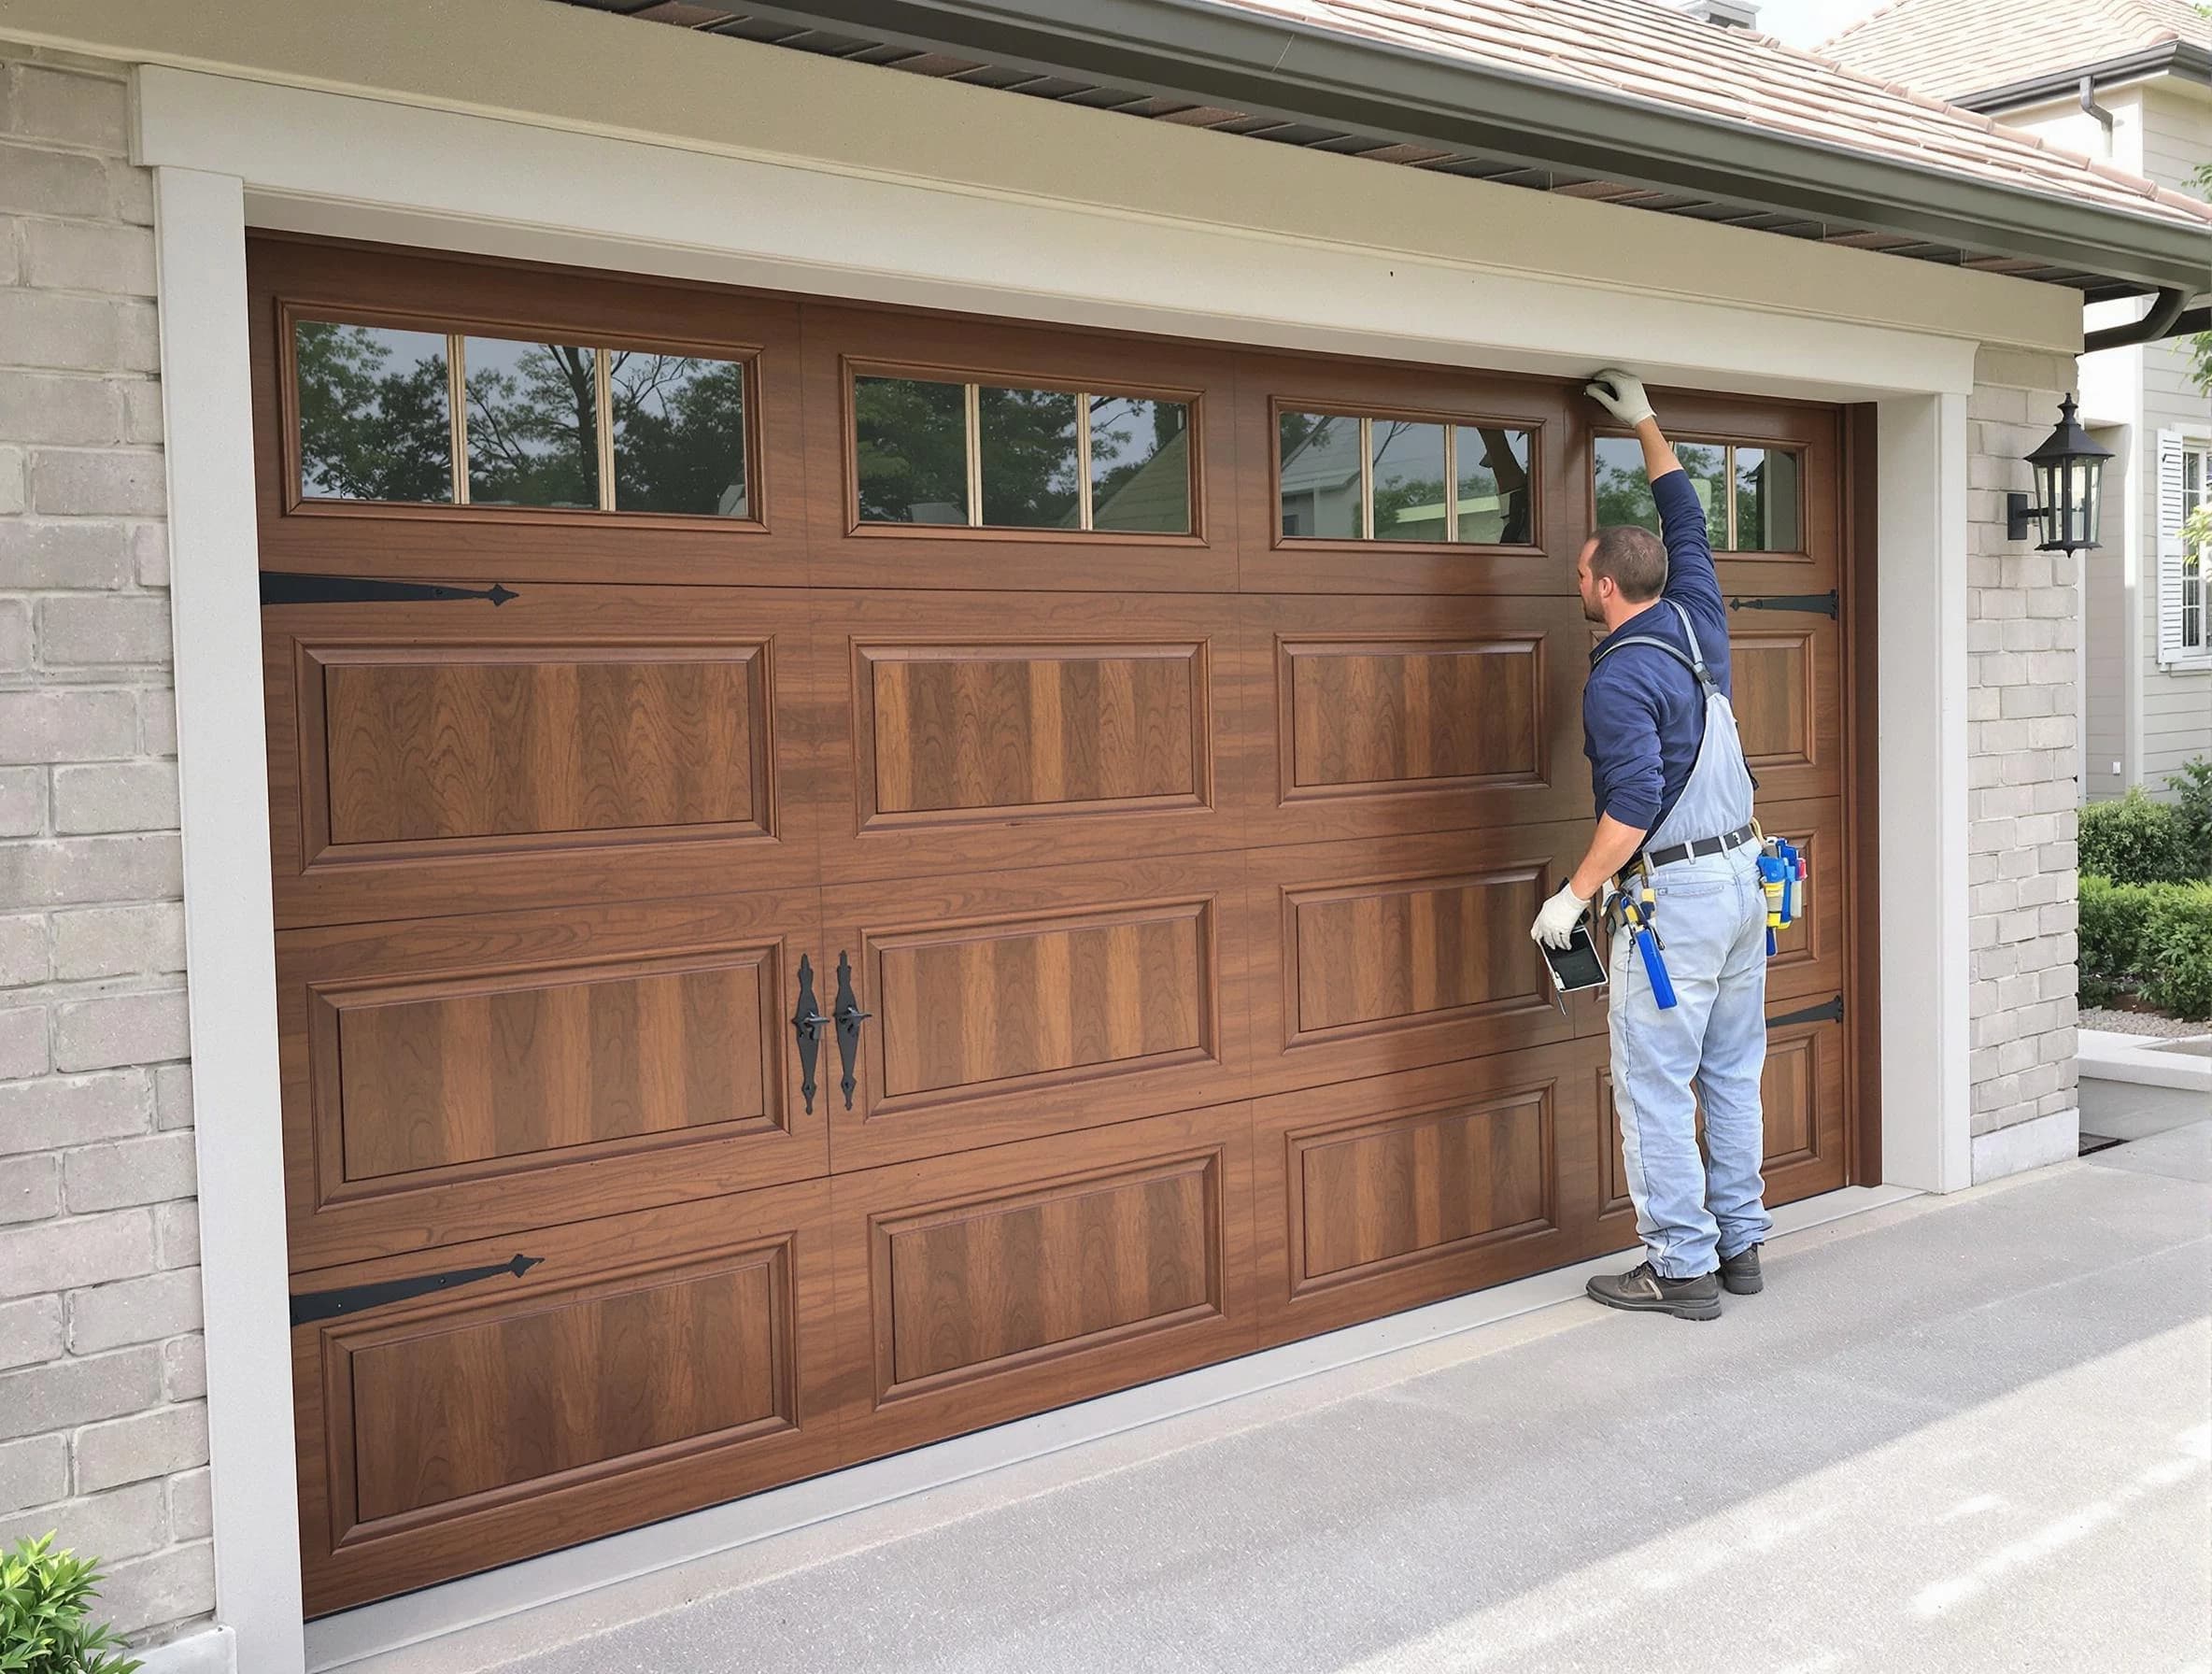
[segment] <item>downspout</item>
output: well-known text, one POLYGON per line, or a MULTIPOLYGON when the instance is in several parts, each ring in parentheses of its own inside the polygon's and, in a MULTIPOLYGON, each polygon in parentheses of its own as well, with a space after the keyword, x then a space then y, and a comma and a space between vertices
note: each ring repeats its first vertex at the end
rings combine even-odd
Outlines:
POLYGON ((2079 81, 2079 108, 2096 121, 2103 132, 2105 143, 2105 158, 2107 163, 2112 160, 2115 117, 2110 110, 2099 105, 2095 99, 2095 79, 2093 75, 2084 75, 2079 81))
POLYGON ((2191 291, 2168 286, 2158 291, 2148 312, 2134 321, 2085 333, 2082 353, 2092 353, 2106 349, 2136 346, 2212 329, 2212 306, 2188 307, 2191 291))

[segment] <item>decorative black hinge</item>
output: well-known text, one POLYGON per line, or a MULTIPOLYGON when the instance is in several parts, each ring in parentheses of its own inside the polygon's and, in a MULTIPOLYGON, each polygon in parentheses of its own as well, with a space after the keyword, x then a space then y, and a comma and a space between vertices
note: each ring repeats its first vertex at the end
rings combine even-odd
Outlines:
POLYGON ((835 1020, 842 1069, 841 1086, 845 1110, 851 1110, 857 1084, 856 1070, 861 1023, 872 1014, 860 1009, 851 984, 851 970, 846 953, 841 950, 837 972, 837 994, 832 1014, 835 1020))
POLYGON ((1844 1017, 1844 1001, 1839 996, 1825 1002, 1796 1012, 1766 1018, 1766 1026, 1768 1029, 1802 1023, 1839 1021, 1844 1017))
POLYGON ((290 1307, 291 1323, 294 1326, 348 1314, 505 1274, 518 1278, 545 1259, 518 1254, 507 1262, 415 1277, 373 1283, 347 1288, 292 1296, 290 1307))
POLYGON ((331 603, 486 600, 496 607, 519 595, 497 583, 489 589, 470 589, 450 585, 284 572, 262 572, 260 578, 260 601, 264 605, 331 603))
POLYGON ((819 1029, 830 1021, 819 1014, 810 958, 802 954, 799 969, 799 1000, 791 1021, 796 1032, 802 1072, 801 1089, 806 1113, 811 1114, 813 1099, 817 1089, 815 1074, 820 1050, 819 1029))
POLYGON ((1731 609, 1816 613, 1836 619, 1839 614, 1839 596, 1837 590, 1832 589, 1824 594, 1734 597, 1727 600, 1731 609))

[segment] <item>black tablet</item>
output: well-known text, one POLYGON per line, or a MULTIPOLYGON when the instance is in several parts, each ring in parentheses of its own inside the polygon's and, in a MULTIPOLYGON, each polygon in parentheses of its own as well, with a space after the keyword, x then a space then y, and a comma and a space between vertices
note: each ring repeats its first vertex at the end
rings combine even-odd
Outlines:
POLYGON ((1563 993, 1602 986, 1608 982, 1607 972, 1597 954, 1587 923, 1576 924, 1569 944, 1564 948, 1543 947, 1543 953, 1557 989, 1563 993))

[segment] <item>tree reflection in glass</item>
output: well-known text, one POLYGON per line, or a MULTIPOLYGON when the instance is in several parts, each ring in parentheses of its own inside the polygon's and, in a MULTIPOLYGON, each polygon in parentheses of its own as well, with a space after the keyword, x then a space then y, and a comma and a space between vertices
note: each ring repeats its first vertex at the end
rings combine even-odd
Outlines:
POLYGON ((447 339, 443 333, 304 320, 297 323, 294 336, 302 464, 301 491, 305 498, 450 503, 453 492, 447 339))
POLYGON ((1457 540, 1463 543, 1493 545, 1523 545, 1531 543, 1530 432, 1516 429, 1460 426, 1455 431, 1455 458, 1458 475, 1457 540))
POLYGON ((751 516, 746 470, 744 422, 745 368, 744 362, 637 351, 609 350, 609 373, 615 455, 615 504, 617 509, 744 518, 751 516))
POLYGON ((1077 529, 1081 519, 1078 396, 1058 390, 984 386, 977 391, 984 523, 990 527, 1077 529))
POLYGON ((595 507, 600 504, 595 352, 591 348, 470 336, 464 343, 469 497, 472 503, 556 507, 595 507))
POLYGON ((1191 411, 1187 404, 1138 397, 1091 395, 1090 404, 1090 467, 1094 530, 1187 534, 1191 528, 1189 431, 1191 411))
POLYGON ((865 522, 965 524, 968 520, 966 458, 965 391, 964 385, 909 378, 862 376, 855 379, 856 453, 859 518, 865 522))
POLYGON ((1447 538, 1447 509, 1445 502, 1444 426, 1378 418, 1370 422, 1373 507, 1372 534, 1380 539, 1441 542, 1447 538))

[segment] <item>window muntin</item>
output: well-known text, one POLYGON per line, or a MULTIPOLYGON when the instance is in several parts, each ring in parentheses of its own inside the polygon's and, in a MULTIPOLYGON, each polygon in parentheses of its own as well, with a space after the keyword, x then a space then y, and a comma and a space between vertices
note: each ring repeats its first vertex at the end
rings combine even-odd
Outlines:
MULTIPOLYGON (((2182 540, 2179 600, 2180 647, 2186 652, 2201 654, 2207 649, 2208 629, 2205 593, 2206 544, 2190 542, 2185 535, 2182 540)), ((2194 510, 2212 505, 2212 448, 2190 447, 2183 449, 2183 483, 2182 512, 2184 522, 2194 510)))
POLYGON ((1356 417, 1287 408, 1277 412, 1279 529, 1283 539, 1375 540, 1467 545, 1526 545, 1532 541, 1532 432, 1519 427, 1460 424, 1388 417, 1356 417))
POLYGON ((315 503, 379 503, 657 513, 728 518, 753 518, 745 416, 750 361, 560 341, 304 319, 293 320, 294 395, 299 418, 301 500, 315 503))
POLYGON ((1192 532, 1191 404, 1168 398, 924 378, 889 374, 857 374, 853 381, 854 443, 858 522, 1086 532, 1137 532, 1185 535, 1192 532))
MULTIPOLYGON (((1707 518, 1709 539, 1714 551, 1791 552, 1804 550, 1802 513, 1803 461, 1801 449, 1676 439, 1672 446, 1707 518)), ((1594 504, 1596 526, 1637 525, 1660 532, 1660 520, 1644 471, 1640 443, 1635 437, 1601 436, 1594 444, 1594 504)))

